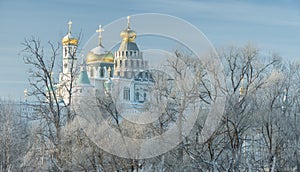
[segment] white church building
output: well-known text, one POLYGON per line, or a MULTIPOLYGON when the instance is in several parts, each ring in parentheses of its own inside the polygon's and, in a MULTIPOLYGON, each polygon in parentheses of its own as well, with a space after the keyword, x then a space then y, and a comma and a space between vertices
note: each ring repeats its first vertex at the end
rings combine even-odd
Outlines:
POLYGON ((63 58, 62 71, 59 75, 59 81, 57 85, 57 93, 63 103, 69 104, 70 98, 74 99, 89 96, 101 96, 107 94, 111 94, 113 86, 119 85, 121 87, 113 90, 118 90, 117 94, 122 101, 130 105, 135 105, 135 107, 142 104, 148 100, 148 86, 154 83, 153 75, 148 70, 148 61, 143 59, 143 54, 139 49, 135 41, 137 35, 135 31, 130 28, 130 17, 127 17, 127 26, 120 34, 122 41, 117 51, 113 52, 107 51, 102 44, 102 37, 101 33, 104 31, 100 25, 98 30, 95 31, 99 33, 99 41, 97 45, 87 53, 86 57, 82 59, 82 63, 78 66, 78 60, 76 54, 78 43, 78 39, 72 36, 71 31, 72 21, 69 22, 69 30, 66 36, 62 38, 63 58), (76 75, 76 70, 80 66, 80 70, 76 75), (72 88, 71 90, 67 88, 72 88))

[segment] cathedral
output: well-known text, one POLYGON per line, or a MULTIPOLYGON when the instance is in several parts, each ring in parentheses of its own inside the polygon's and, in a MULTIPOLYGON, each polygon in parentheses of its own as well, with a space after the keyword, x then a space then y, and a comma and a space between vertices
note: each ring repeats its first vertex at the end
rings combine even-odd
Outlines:
POLYGON ((71 101, 70 96, 75 102, 77 98, 79 98, 112 94, 112 90, 114 90, 116 97, 126 104, 138 106, 147 101, 148 97, 148 86, 153 84, 154 80, 151 74, 148 70, 148 61, 143 59, 143 54, 139 49, 135 41, 137 35, 135 31, 130 28, 130 18, 128 15, 127 20, 127 26, 120 34, 122 40, 117 51, 113 52, 107 51, 102 44, 102 37, 101 33, 104 31, 100 25, 98 30, 95 31, 99 33, 99 38, 98 45, 95 45, 95 48, 91 49, 86 56, 82 58, 82 61, 78 63, 76 54, 78 43, 78 39, 72 36, 71 31, 72 21, 69 22, 69 29, 67 35, 63 37, 62 42, 63 53, 62 56, 63 60, 62 71, 59 75, 59 81, 56 86, 57 90, 57 94, 65 104, 69 104, 71 101), (118 89, 112 88, 118 86, 120 87, 118 89), (76 69, 80 68, 79 73, 76 69))

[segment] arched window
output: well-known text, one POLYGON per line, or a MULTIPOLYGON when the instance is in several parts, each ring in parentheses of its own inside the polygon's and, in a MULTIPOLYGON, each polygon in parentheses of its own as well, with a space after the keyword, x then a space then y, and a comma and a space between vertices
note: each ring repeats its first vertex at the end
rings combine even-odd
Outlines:
POLYGON ((66 62, 64 65, 65 70, 66 68, 67 70, 68 65, 66 62))
POLYGON ((103 79, 104 75, 104 68, 102 66, 100 69, 100 77, 102 77, 103 79))
POLYGON ((138 102, 139 100, 139 92, 136 92, 135 95, 135 101, 138 102))
POLYGON ((113 77, 114 70, 113 66, 112 69, 110 73, 110 77, 113 77))
POLYGON ((66 46, 64 52, 65 56, 67 56, 67 48, 66 46))

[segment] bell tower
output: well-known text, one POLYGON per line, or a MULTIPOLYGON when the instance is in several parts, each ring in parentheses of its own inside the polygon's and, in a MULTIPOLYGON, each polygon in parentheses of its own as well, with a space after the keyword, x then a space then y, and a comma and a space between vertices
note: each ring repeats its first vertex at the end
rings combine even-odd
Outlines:
POLYGON ((62 54, 63 60, 62 68, 62 72, 60 72, 59 77, 59 81, 57 90, 58 94, 59 97, 67 104, 69 103, 69 99, 70 93, 67 91, 72 89, 70 87, 73 85, 71 84, 72 80, 71 76, 75 76, 76 67, 77 63, 76 52, 78 44, 78 39, 74 37, 71 35, 72 23, 70 20, 68 23, 68 31, 67 35, 63 37, 62 42, 62 49, 63 47, 62 54))
POLYGON ((127 19, 127 28, 120 33, 121 39, 122 37, 122 41, 119 48, 115 53, 114 69, 114 77, 118 78, 133 79, 135 75, 144 70, 148 67, 148 61, 144 61, 143 58, 142 53, 139 49, 135 41, 135 39, 137 35, 135 31, 131 29, 130 24, 130 16, 128 16, 127 19))
POLYGON ((78 44, 78 39, 74 38, 71 34, 72 25, 72 21, 69 21, 68 23, 69 27, 67 35, 62 39, 63 51, 63 74, 65 75, 69 75, 75 69, 77 60, 76 56, 76 52, 78 44))

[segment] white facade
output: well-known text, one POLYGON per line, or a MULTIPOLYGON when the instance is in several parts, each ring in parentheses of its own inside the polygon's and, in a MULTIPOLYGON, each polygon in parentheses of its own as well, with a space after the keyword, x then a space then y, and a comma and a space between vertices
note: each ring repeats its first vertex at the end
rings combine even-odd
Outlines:
POLYGON ((75 72, 77 60, 76 56, 77 43, 77 39, 71 36, 71 22, 69 22, 69 32, 63 39, 63 68, 61 73, 60 73, 58 86, 58 94, 65 103, 69 103, 68 97, 70 97, 68 90, 65 88, 70 88, 72 82, 72 96, 75 102, 77 98, 91 97, 92 96, 100 97, 108 94, 115 95, 120 102, 127 104, 143 104, 147 98, 148 85, 154 82, 150 73, 146 72, 148 68, 148 62, 143 59, 143 55, 135 42, 136 35, 135 31, 131 30, 129 21, 127 28, 121 32, 122 41, 117 52, 112 53, 106 50, 105 49, 102 44, 102 36, 101 34, 103 30, 100 25, 99 30, 95 31, 99 33, 99 44, 89 52, 83 62, 80 71, 75 80, 72 81, 71 77, 74 72, 75 72))

